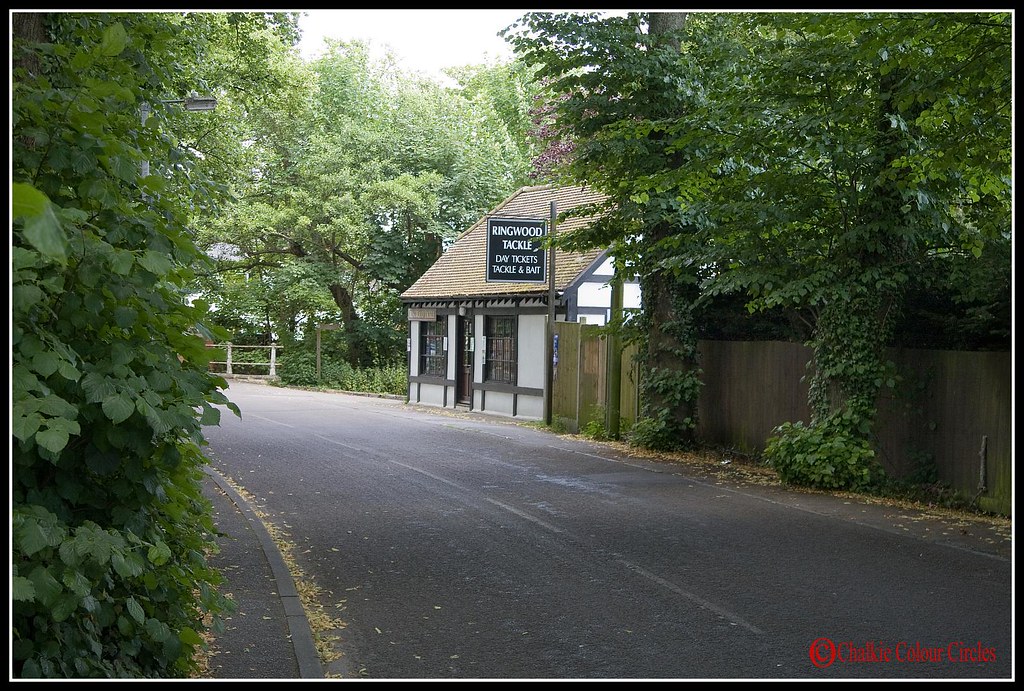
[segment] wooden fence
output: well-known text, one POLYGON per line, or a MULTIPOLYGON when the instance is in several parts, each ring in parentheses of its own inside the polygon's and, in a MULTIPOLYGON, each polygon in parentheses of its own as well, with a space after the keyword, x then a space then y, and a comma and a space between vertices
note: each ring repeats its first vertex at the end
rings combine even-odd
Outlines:
MULTIPOLYGON (((880 461, 891 476, 908 479, 925 467, 933 468, 938 480, 974 498, 984 509, 1010 515, 1012 500, 1011 418, 1012 406, 1010 353, 1006 352, 966 352, 895 349, 888 352, 903 380, 896 395, 889 393, 879 399, 875 447, 880 461)), ((812 351, 803 345, 779 342, 701 341, 699 347, 703 386, 698 404, 698 437, 705 443, 752 454, 761 452, 774 427, 786 421, 809 420, 806 373, 812 351)), ((554 326, 559 339, 559 358, 552 391, 552 416, 570 431, 577 432, 594 420, 603 424, 606 406, 607 339, 600 334, 600 327, 560 322, 554 326)), ((639 368, 631 351, 624 353, 621 386, 621 429, 626 430, 637 418, 639 368)))
MULTIPOLYGON (((555 322, 554 333, 558 338, 558 361, 553 371, 552 414, 569 432, 576 433, 592 422, 604 425, 606 410, 608 339, 601 336, 599 326, 567 322, 555 322)), ((620 417, 625 428, 631 425, 638 415, 638 366, 635 360, 636 346, 628 346, 623 349, 620 385, 620 417)))

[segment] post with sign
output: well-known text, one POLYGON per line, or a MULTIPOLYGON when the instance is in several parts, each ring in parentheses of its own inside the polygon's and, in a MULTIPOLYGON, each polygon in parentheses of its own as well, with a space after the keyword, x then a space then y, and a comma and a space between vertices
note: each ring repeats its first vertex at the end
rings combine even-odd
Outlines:
POLYGON ((320 324, 316 326, 316 378, 318 385, 321 377, 321 332, 324 330, 337 330, 342 326, 337 323, 327 323, 325 324, 320 324))
POLYGON ((611 439, 616 440, 620 439, 621 407, 622 338, 621 333, 623 318, 623 273, 616 258, 611 283, 611 303, 610 320, 611 330, 608 342, 608 375, 606 381, 607 390, 606 399, 606 428, 611 439))
MULTIPOLYGON (((551 425, 553 418, 553 397, 554 369, 557 359, 557 347, 554 340, 555 302, 555 249, 553 243, 549 249, 550 259, 547 305, 546 371, 544 405, 544 413, 545 423, 551 425)), ((557 209, 557 202, 552 200, 550 206, 550 224, 552 240, 554 238, 557 209)))

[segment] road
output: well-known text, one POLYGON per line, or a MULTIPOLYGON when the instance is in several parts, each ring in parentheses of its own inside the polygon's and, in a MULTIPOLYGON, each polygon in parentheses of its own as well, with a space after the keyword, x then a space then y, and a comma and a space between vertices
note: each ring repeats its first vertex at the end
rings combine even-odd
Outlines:
POLYGON ((242 410, 242 419, 225 412, 219 426, 206 428, 212 466, 256 501, 263 516, 293 543, 295 563, 319 589, 324 610, 346 622, 338 643, 345 656, 328 670, 337 676, 388 679, 1008 679, 1012 677, 1012 561, 1008 539, 873 504, 717 478, 694 467, 628 455, 619 450, 480 415, 454 415, 411 407, 400 401, 233 382, 226 394, 242 410))

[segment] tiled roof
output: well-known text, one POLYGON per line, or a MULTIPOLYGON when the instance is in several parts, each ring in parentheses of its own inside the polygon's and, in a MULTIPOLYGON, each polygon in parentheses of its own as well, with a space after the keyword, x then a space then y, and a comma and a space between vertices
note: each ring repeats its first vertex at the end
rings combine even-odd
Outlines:
MULTIPOLYGON (((487 220, 492 217, 549 220, 552 200, 556 202, 556 210, 558 214, 580 205, 603 201, 604 195, 582 187, 533 186, 520 189, 469 228, 401 297, 406 301, 452 298, 536 294, 547 292, 547 283, 486 282, 487 220)), ((555 264, 555 291, 563 291, 602 254, 603 250, 595 249, 582 253, 572 253, 556 249, 555 264)), ((588 225, 593 220, 572 218, 557 221, 556 233, 560 235, 588 225)))

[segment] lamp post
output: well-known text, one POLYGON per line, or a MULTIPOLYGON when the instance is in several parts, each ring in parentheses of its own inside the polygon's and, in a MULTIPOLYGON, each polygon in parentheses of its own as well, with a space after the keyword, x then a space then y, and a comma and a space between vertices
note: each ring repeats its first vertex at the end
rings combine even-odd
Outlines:
MULTIPOLYGON (((215 110, 217 103, 216 98, 207 96, 199 96, 194 90, 190 95, 182 99, 159 100, 159 103, 166 104, 178 104, 183 106, 185 110, 193 112, 203 112, 215 110)), ((147 102, 143 102, 140 107, 141 126, 145 127, 148 117, 152 110, 151 105, 147 102)), ((150 172, 150 165, 149 160, 144 160, 141 165, 141 169, 142 177, 147 177, 150 172)))

